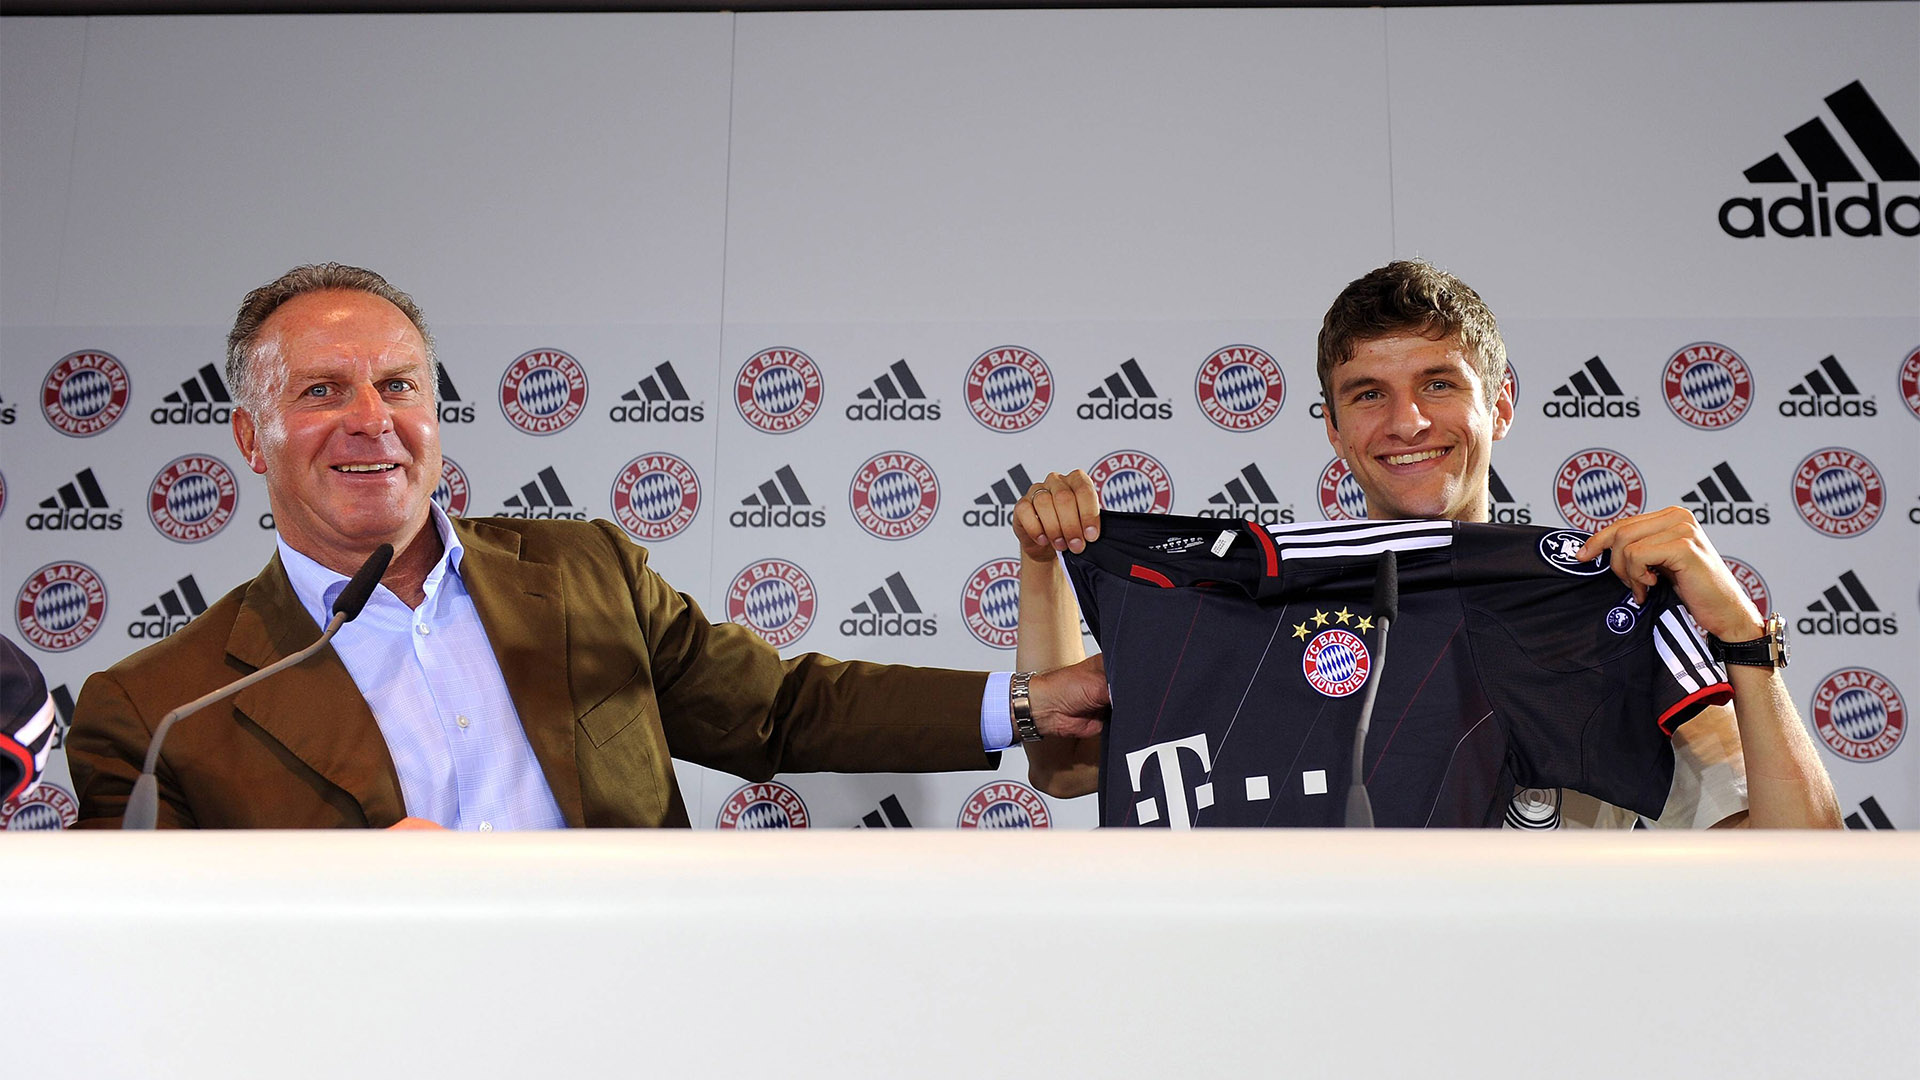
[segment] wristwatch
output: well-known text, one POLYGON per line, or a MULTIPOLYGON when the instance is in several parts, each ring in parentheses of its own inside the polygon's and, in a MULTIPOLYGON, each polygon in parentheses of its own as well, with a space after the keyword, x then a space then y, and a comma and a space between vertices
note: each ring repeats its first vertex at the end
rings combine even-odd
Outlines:
POLYGON ((1769 615, 1764 625, 1765 629, 1763 636, 1749 641, 1725 642, 1709 634, 1707 638, 1710 651, 1715 659, 1722 663, 1780 669, 1786 667, 1791 656, 1784 617, 1777 612, 1769 615))
POLYGON ((1009 682, 1010 711, 1016 733, 1023 744, 1040 741, 1042 736, 1037 729, 1031 711, 1030 683, 1036 672, 1014 672, 1009 682))

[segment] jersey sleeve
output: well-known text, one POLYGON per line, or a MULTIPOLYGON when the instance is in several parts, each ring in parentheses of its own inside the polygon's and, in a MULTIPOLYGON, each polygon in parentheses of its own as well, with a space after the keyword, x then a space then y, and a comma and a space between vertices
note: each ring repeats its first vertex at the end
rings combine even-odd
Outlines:
POLYGON ((1652 709, 1656 712, 1661 730, 1669 735, 1707 706, 1731 702, 1732 692, 1724 667, 1711 656, 1705 638, 1686 609, 1676 601, 1659 612, 1652 633, 1654 648, 1662 664, 1656 674, 1652 709))

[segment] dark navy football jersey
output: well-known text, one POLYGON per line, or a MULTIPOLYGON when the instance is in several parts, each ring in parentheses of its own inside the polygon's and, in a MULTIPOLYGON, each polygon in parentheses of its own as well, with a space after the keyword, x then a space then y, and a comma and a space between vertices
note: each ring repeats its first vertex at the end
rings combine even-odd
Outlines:
POLYGON ((1664 585, 1638 606, 1603 558, 1584 564, 1572 558, 1588 535, 1574 530, 1437 521, 1351 522, 1264 526, 1220 519, 1106 512, 1099 541, 1065 562, 1088 624, 1104 651, 1114 710, 1103 739, 1099 810, 1103 826, 1342 826, 1363 689, 1379 662, 1379 632, 1370 606, 1379 554, 1391 548, 1399 563, 1400 617, 1390 625, 1385 666, 1361 764, 1377 824, 1382 827, 1498 827, 1518 789, 1569 787, 1653 818, 1660 814, 1673 778, 1672 730, 1705 706, 1731 700, 1730 686, 1690 617, 1664 585))

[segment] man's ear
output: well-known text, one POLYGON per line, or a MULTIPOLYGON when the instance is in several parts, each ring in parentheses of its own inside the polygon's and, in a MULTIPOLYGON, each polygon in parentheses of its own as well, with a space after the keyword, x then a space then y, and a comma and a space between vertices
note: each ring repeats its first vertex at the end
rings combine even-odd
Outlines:
POLYGON ((1503 378, 1501 387, 1493 403, 1493 417, 1492 440, 1497 441, 1503 439, 1509 431, 1514 415, 1514 404, 1510 390, 1511 384, 1503 378))
POLYGON ((1338 452, 1340 448, 1339 437, 1333 404, 1329 401, 1323 398, 1322 402, 1326 435, 1330 444, 1338 452))
POLYGON ((249 409, 242 407, 234 407, 231 416, 232 433, 237 446, 253 472, 260 474, 266 473, 266 463, 259 444, 259 429, 249 409))

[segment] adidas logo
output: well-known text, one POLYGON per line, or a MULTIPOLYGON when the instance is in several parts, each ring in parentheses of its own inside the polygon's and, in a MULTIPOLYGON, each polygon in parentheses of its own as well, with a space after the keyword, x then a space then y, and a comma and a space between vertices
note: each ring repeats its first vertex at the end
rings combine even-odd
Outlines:
POLYGON ((705 421, 706 413, 705 402, 694 403, 670 362, 656 365, 653 374, 639 380, 636 387, 622 394, 620 402, 610 409, 609 417, 616 422, 680 423, 705 421))
POLYGON ((1726 461, 1714 466, 1711 474, 1697 483, 1694 489, 1681 496, 1681 501, 1687 505, 1699 522, 1710 525, 1765 525, 1770 523, 1771 517, 1768 507, 1754 504, 1754 500, 1726 461))
POLYGON ((1598 355, 1589 359, 1541 405, 1544 415, 1551 418, 1634 418, 1640 415, 1639 399, 1628 399, 1598 355))
MULTIPOLYGON (((1718 221, 1725 234, 1737 238, 1773 236, 1787 237, 1832 236, 1835 230, 1850 237, 1881 236, 1884 229, 1905 238, 1920 235, 1920 196, 1902 193, 1881 204, 1879 184, 1868 179, 1822 117, 1816 116, 1785 134, 1785 140, 1805 171, 1804 179, 1777 151, 1743 171, 1747 181, 1757 184, 1798 184, 1798 193, 1779 198, 1764 208, 1762 197, 1730 197, 1720 208, 1718 221), (1865 184, 1865 190, 1829 203, 1829 184, 1865 184)), ((1920 161, 1858 80, 1824 98, 1829 110, 1853 144, 1855 152, 1880 183, 1920 183, 1920 161)))
POLYGON ((50 496, 39 503, 40 511, 29 515, 25 522, 27 529, 39 531, 109 531, 122 529, 123 520, 121 512, 109 508, 108 501, 95 477, 93 470, 89 467, 76 474, 73 482, 62 485, 54 496, 50 496))
POLYGON ((733 527, 756 528, 819 528, 826 524, 825 510, 813 505, 791 466, 782 464, 771 479, 761 482, 756 492, 741 500, 742 508, 732 512, 728 520, 733 527))
POLYGON ((1532 524, 1533 520, 1530 504, 1519 505, 1495 469, 1489 467, 1489 521, 1502 524, 1532 524))
POLYGON ((157 602, 144 608, 140 613, 141 617, 128 625, 127 632, 130 637, 139 639, 160 640, 183 628, 191 619, 207 610, 207 604, 194 577, 189 575, 178 580, 175 587, 161 594, 157 602))
POLYGON ((851 421, 938 421, 941 416, 941 404, 929 400, 904 358, 890 365, 887 373, 875 379, 870 387, 861 390, 856 396, 857 400, 846 407, 844 416, 851 421))
POLYGON ((181 383, 179 388, 163 396, 163 404, 152 409, 148 417, 153 424, 228 424, 231 418, 232 399, 219 371, 212 363, 199 368, 195 375, 181 383))
POLYGON ((1159 398, 1136 358, 1130 358, 1115 372, 1106 376, 1103 384, 1090 391, 1075 412, 1079 418, 1089 420, 1169 420, 1173 414, 1171 402, 1159 398))
POLYGON ((1837 583, 1826 588, 1821 598, 1807 605, 1809 615, 1803 616, 1796 622, 1796 632, 1803 635, 1893 635, 1898 633, 1897 618, 1892 612, 1883 614, 1854 571, 1848 570, 1840 575, 1837 583))
POLYGON ((1004 528, 1011 524, 1013 507, 1033 485, 1025 465, 1017 464, 1007 471, 1006 476, 995 481, 986 492, 974 498, 974 509, 967 510, 963 516, 963 525, 975 527, 1004 528))
POLYGON ((1249 463, 1219 491, 1209 497, 1207 505, 1197 512, 1199 517, 1242 519, 1261 524, 1293 523, 1295 519, 1293 506, 1283 506, 1256 463, 1249 463))
POLYGON ((1789 396, 1778 404, 1779 414, 1786 417, 1869 417, 1877 415, 1877 403, 1872 397, 1863 397, 1835 356, 1829 355, 1819 362, 1819 366, 1788 391, 1789 396))
POLYGON ((1858 830, 1894 830, 1894 827, 1875 797, 1869 796, 1861 801, 1860 810, 1845 817, 1844 822, 1846 828, 1858 830))
POLYGON ((476 413, 472 404, 462 404, 463 399, 458 393, 449 375, 445 366, 436 362, 438 418, 443 423, 471 423, 476 413))
POLYGON ((850 637, 910 637, 933 636, 938 632, 936 616, 923 614, 923 610, 909 588, 901 573, 896 572, 887 576, 883 586, 870 591, 867 599, 854 605, 850 616, 841 621, 840 634, 850 637))
POLYGON ((890 794, 880 800, 878 809, 868 812, 862 819, 862 823, 854 828, 909 828, 911 825, 897 796, 890 794))
POLYGON ((499 516, 529 519, 560 519, 587 520, 586 511, 574 509, 572 501, 553 467, 545 467, 539 471, 535 480, 522 485, 519 494, 507 497, 499 516))

